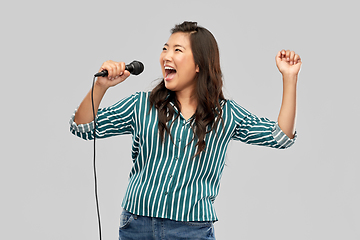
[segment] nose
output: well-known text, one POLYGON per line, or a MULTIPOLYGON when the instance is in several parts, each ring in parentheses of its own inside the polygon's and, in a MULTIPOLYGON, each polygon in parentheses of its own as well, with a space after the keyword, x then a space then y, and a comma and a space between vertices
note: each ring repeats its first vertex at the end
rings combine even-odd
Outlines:
POLYGON ((170 62, 172 58, 172 54, 171 51, 166 51, 167 52, 164 52, 162 57, 163 59, 164 64, 166 62, 170 62))

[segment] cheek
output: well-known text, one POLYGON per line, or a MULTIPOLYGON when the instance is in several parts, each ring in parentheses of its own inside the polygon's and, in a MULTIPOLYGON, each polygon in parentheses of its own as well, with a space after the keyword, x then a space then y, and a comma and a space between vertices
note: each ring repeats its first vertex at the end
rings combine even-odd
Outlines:
POLYGON ((159 61, 161 66, 163 63, 163 54, 160 54, 159 61))
POLYGON ((163 57, 161 53, 159 60, 160 65, 162 73, 164 74, 164 70, 163 65, 164 65, 163 61, 163 57))
POLYGON ((192 57, 189 57, 182 59, 182 63, 184 67, 184 69, 185 67, 187 71, 191 72, 196 70, 196 67, 194 61, 192 57))

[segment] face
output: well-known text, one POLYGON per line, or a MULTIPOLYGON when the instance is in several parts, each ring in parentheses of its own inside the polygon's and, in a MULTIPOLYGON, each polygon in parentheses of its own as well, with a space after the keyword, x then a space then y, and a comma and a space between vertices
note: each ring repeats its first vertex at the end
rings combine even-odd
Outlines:
POLYGON ((176 92, 189 93, 190 95, 194 92, 196 85, 195 77, 197 72, 199 72, 199 68, 195 64, 191 48, 190 41, 188 33, 177 32, 171 35, 167 42, 164 46, 163 50, 160 56, 160 63, 165 83, 165 87, 170 90, 176 92))

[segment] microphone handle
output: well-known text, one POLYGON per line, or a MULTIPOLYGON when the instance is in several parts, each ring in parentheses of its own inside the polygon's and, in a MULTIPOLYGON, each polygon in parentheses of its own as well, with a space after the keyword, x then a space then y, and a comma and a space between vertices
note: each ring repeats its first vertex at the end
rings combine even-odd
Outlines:
MULTIPOLYGON (((99 72, 93 75, 96 77, 104 77, 108 76, 108 71, 106 70, 102 70, 104 71, 99 72)), ((131 73, 133 71, 133 67, 132 64, 129 64, 125 66, 125 70, 129 71, 131 73)))

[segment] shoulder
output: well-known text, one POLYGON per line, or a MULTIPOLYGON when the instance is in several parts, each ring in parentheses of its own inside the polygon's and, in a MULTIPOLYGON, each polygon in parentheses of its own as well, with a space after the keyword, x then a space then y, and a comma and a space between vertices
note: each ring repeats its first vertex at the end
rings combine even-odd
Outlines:
POLYGON ((130 99, 134 101, 135 102, 143 102, 147 100, 149 100, 151 92, 143 92, 139 91, 141 92, 136 92, 129 96, 128 99, 130 99))
POLYGON ((132 95, 133 96, 133 100, 136 107, 136 108, 143 109, 147 109, 151 108, 150 98, 151 96, 151 91, 146 91, 148 92, 143 91, 141 92, 137 92, 132 95))
POLYGON ((147 97, 148 94, 149 96, 151 92, 139 91, 134 93, 130 96, 139 97, 147 97))
POLYGON ((225 99, 227 100, 222 100, 220 103, 221 107, 226 109, 230 109, 230 110, 238 108, 242 108, 235 100, 229 99, 225 99))
POLYGON ((224 105, 232 109, 236 108, 239 109, 246 109, 235 101, 236 100, 231 99, 227 99, 225 104, 224 105))
POLYGON ((141 104, 142 99, 146 99, 146 92, 136 92, 132 94, 122 98, 112 105, 101 109, 103 111, 110 110, 114 110, 128 108, 132 108, 139 104, 141 104))
POLYGON ((148 92, 142 91, 144 92, 137 92, 135 93, 136 97, 140 103, 146 103, 150 101, 151 91, 146 91, 148 92))
POLYGON ((224 105, 223 109, 236 118, 241 118, 241 119, 251 114, 248 110, 239 104, 234 100, 230 99, 227 99, 225 104, 224 105))

